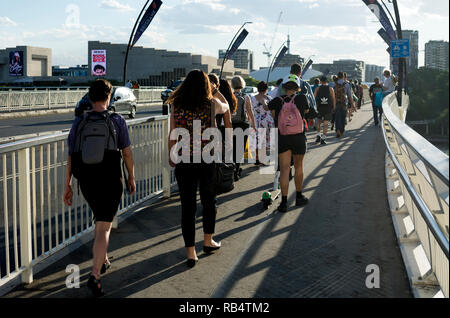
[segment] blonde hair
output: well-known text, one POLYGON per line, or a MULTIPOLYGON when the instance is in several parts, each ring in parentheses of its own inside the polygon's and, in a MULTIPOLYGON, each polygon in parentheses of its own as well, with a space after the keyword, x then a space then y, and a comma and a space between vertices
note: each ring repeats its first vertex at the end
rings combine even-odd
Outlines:
POLYGON ((234 76, 231 81, 231 85, 233 89, 242 89, 246 87, 246 84, 244 79, 240 76, 234 76))

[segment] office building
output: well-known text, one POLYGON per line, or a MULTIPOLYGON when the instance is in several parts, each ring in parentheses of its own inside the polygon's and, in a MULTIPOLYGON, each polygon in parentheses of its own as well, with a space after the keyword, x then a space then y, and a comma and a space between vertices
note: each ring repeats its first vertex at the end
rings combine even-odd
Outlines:
POLYGON ((425 44, 425 67, 431 68, 448 71, 449 69, 449 42, 443 41, 430 41, 425 44))
MULTIPOLYGON (((219 74, 221 66, 222 60, 212 57, 187 53, 135 46, 129 53, 127 72, 127 79, 134 81, 138 81, 140 85, 149 86, 167 86, 173 81, 184 78, 191 70, 196 69, 202 70, 208 74, 213 73, 219 74)), ((124 61, 127 48, 127 44, 115 44, 107 42, 88 41, 88 58, 90 75, 115 80, 119 82, 123 82, 124 65, 124 61)), ((244 77, 248 77, 250 72, 246 69, 234 68, 234 61, 229 61, 225 64, 223 76, 229 78, 235 75, 240 75, 244 77)))
POLYGON ((410 57, 406 59, 408 73, 410 73, 418 69, 419 63, 419 32, 417 31, 407 30, 403 30, 402 33, 403 39, 409 39, 410 43, 410 57))
MULTIPOLYGON (((247 49, 238 49, 234 54, 230 60, 233 60, 235 68, 244 69, 248 70, 250 72, 254 70, 254 57, 253 52, 247 49)), ((225 57, 226 51, 227 50, 219 50, 219 59, 221 60, 225 57)))
POLYGON ((52 75, 52 50, 48 48, 43 48, 27 46, 19 46, 14 48, 7 48, 0 51, 0 83, 8 84, 17 82, 30 81, 32 82, 34 77, 48 77, 52 75))
POLYGON ((377 77, 381 79, 383 78, 383 73, 385 69, 385 67, 384 66, 380 66, 368 64, 366 64, 365 69, 365 81, 368 82, 374 82, 374 79, 377 77))

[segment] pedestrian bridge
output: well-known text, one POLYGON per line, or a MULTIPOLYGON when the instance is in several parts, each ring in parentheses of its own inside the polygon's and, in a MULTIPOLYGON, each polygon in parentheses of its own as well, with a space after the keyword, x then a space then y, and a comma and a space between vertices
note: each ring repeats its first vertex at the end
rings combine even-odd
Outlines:
MULTIPOLYGON (((135 160, 138 191, 136 195, 124 196, 111 238, 109 253, 113 266, 101 281, 108 297, 163 297, 186 298, 190 297, 289 298, 318 297, 449 297, 449 218, 448 157, 426 141, 404 124, 407 107, 399 108, 394 93, 385 99, 383 107, 385 112, 382 128, 374 126, 371 105, 365 104, 349 124, 344 139, 329 138, 326 146, 315 145, 315 132, 308 133, 308 150, 304 165, 304 193, 310 200, 310 204, 300 210, 292 206, 286 214, 275 213, 276 204, 267 211, 262 210, 261 195, 273 184, 273 176, 261 174, 255 165, 246 165, 243 174, 234 191, 220 196, 215 239, 222 241, 221 251, 209 256, 199 253, 199 264, 192 269, 186 268, 184 245, 181 232, 179 198, 173 176, 167 161, 167 116, 133 120, 129 126, 135 160)), ((62 197, 66 152, 66 133, 0 146, 0 194, 3 200, 0 209, 0 290, 8 297, 89 297, 90 293, 85 286, 91 267, 92 216, 83 199, 75 194, 74 206, 69 209, 63 205, 62 197), (66 267, 72 264, 79 265, 81 288, 67 289, 66 284, 66 267)), ((197 251, 201 250, 202 243, 201 208, 197 228, 197 251)), ((296 198, 293 181, 290 186, 290 203, 296 198)))

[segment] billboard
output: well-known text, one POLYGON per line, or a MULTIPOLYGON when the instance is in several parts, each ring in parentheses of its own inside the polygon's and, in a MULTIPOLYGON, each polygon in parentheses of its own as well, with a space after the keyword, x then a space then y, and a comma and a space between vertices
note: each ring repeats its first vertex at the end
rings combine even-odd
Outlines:
POLYGON ((24 62, 23 55, 24 57, 23 51, 11 51, 9 54, 9 75, 12 76, 24 76, 24 62))
POLYGON ((106 74, 106 50, 92 50, 91 53, 91 75, 94 76, 105 76, 106 74))
POLYGON ((227 60, 231 59, 232 57, 238 49, 248 35, 250 33, 245 29, 244 29, 237 38, 228 52, 227 56, 224 58, 227 60))

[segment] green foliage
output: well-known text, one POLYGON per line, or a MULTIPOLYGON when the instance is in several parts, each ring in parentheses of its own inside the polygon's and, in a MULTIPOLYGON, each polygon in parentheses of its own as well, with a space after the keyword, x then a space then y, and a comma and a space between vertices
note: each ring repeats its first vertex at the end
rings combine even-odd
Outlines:
POLYGON ((449 107, 449 72, 426 68, 421 68, 411 73, 408 76, 409 87, 410 105, 407 120, 411 121, 418 120, 436 120, 440 123, 445 122, 448 126, 449 119, 449 115, 448 111, 449 107))
POLYGON ((260 81, 257 80, 251 77, 249 77, 245 79, 246 85, 247 86, 256 87, 259 83, 260 81))

